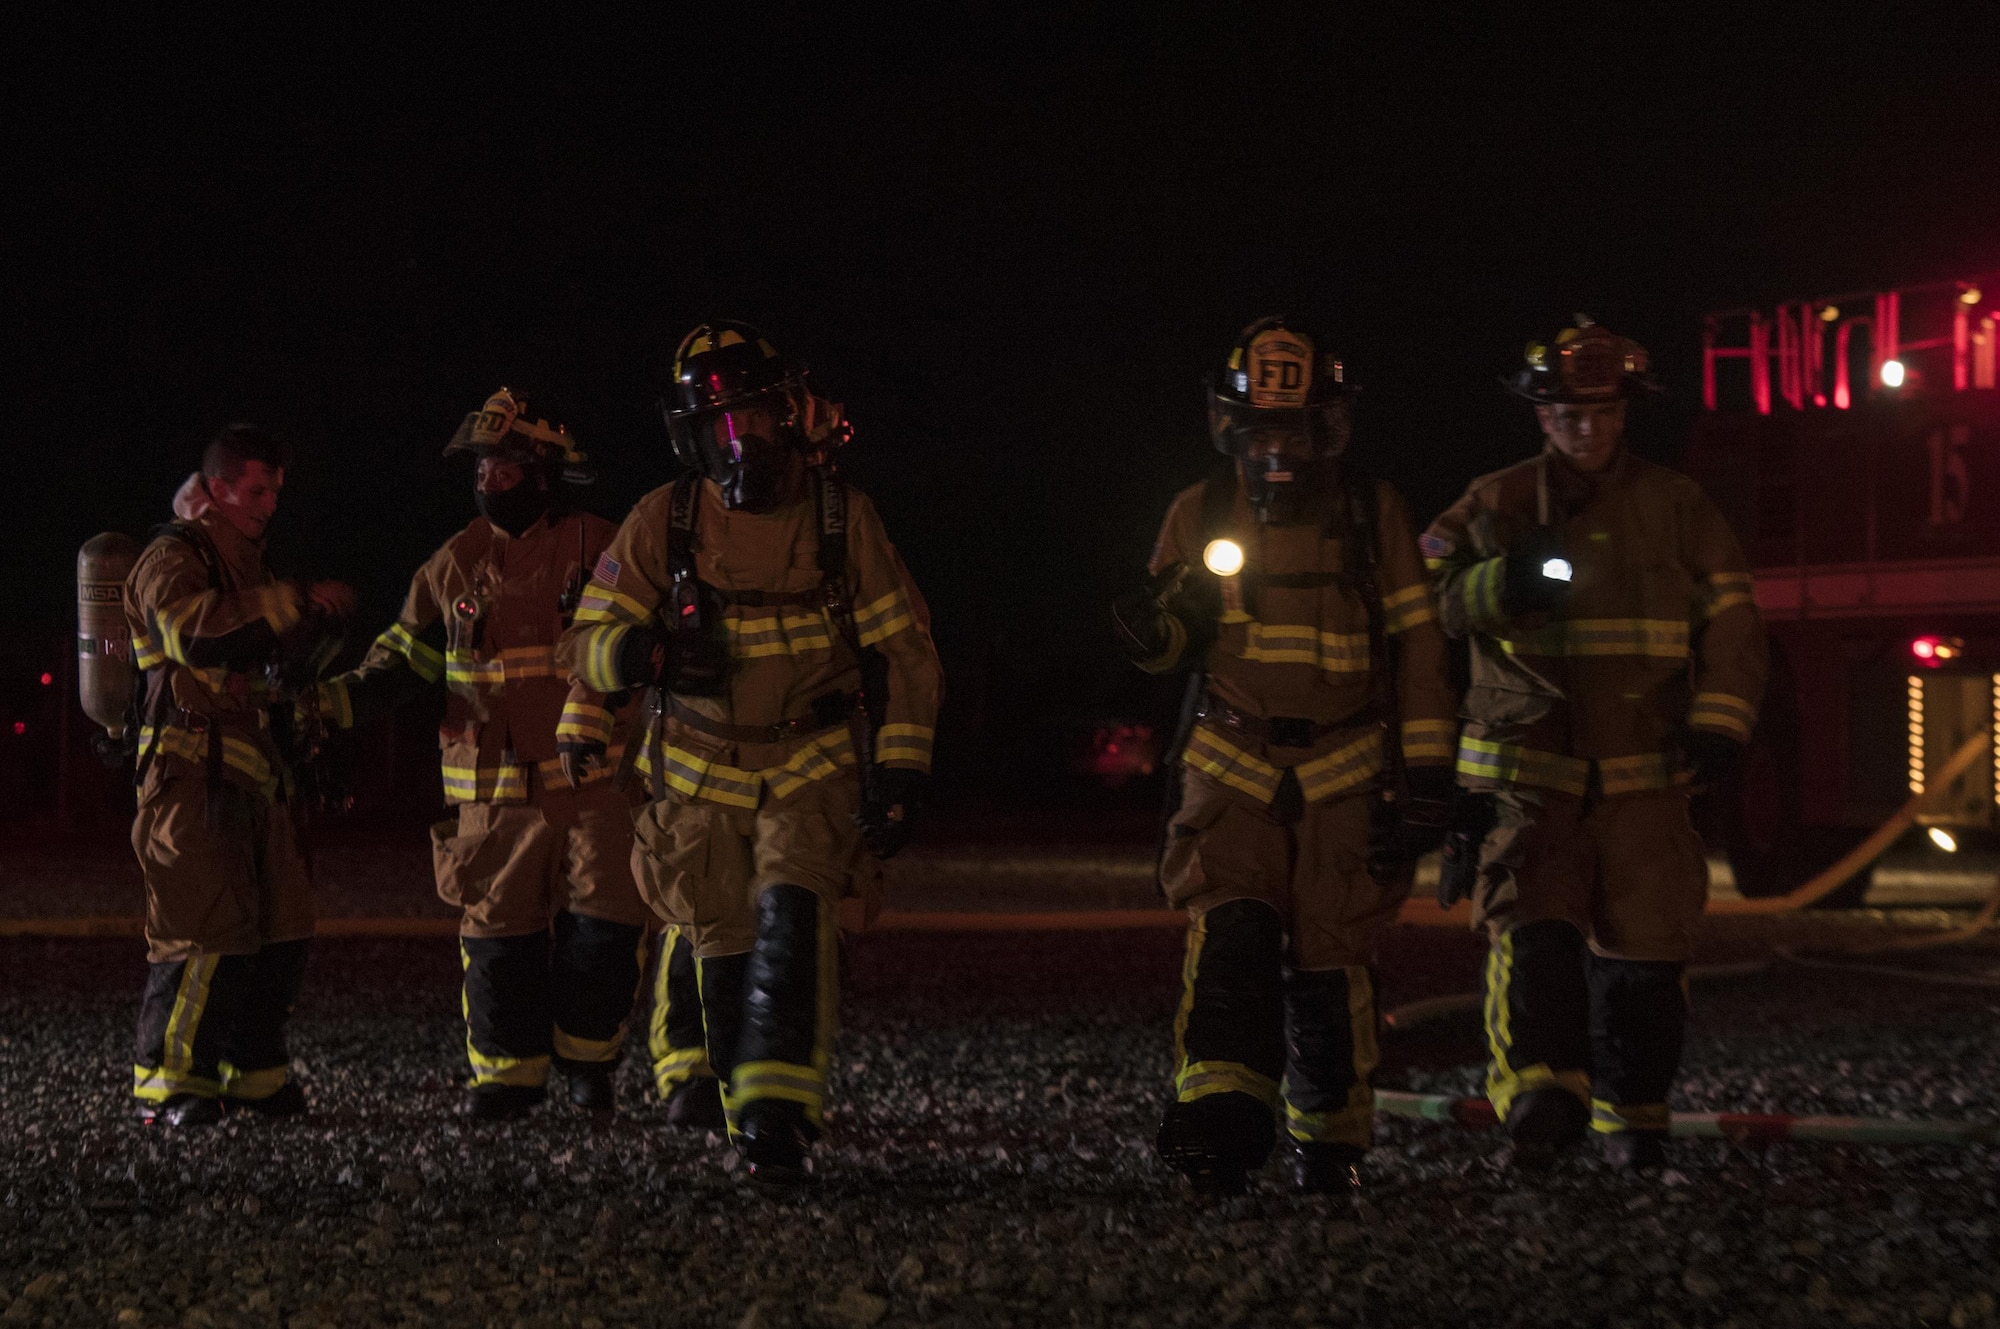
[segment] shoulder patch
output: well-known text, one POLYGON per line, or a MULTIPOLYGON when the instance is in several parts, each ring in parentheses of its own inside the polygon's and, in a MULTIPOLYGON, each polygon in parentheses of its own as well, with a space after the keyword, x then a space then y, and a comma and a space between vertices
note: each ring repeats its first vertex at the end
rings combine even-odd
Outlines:
POLYGON ((592 575, 594 580, 609 588, 616 589, 622 565, 607 552, 600 555, 592 575))
POLYGON ((1449 557, 1455 550, 1455 544, 1446 538, 1427 532, 1419 537, 1418 545, 1421 555, 1428 559, 1441 559, 1449 557))

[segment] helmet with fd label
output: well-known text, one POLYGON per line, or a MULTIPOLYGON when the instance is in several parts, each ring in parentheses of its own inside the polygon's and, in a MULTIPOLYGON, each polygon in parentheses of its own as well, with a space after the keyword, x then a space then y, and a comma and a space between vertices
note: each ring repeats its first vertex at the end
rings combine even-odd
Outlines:
POLYGON ((1216 450, 1238 460, 1251 503, 1261 521, 1292 521, 1328 470, 1328 464, 1346 450, 1351 434, 1350 404, 1355 388, 1347 381, 1344 363, 1315 336, 1282 317, 1268 317, 1243 329, 1208 388, 1208 417, 1211 441, 1216 450))

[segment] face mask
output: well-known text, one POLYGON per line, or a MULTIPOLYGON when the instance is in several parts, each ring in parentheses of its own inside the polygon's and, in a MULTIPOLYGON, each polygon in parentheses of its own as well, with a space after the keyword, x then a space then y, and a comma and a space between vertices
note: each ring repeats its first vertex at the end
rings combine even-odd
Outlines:
POLYGON ((716 458, 709 468, 711 478, 717 482, 726 508, 757 513, 769 511, 777 505, 784 495, 796 450, 783 443, 755 435, 745 435, 738 439, 728 455, 716 458))
POLYGON ((478 511, 492 524, 512 536, 519 537, 539 519, 548 508, 549 496, 547 490, 535 484, 531 478, 524 477, 521 482, 506 490, 497 492, 474 490, 478 511))
POLYGON ((1240 463, 1247 499, 1259 524, 1286 524, 1303 520, 1311 515, 1333 465, 1330 459, 1304 459, 1282 455, 1270 455, 1244 460, 1240 463))

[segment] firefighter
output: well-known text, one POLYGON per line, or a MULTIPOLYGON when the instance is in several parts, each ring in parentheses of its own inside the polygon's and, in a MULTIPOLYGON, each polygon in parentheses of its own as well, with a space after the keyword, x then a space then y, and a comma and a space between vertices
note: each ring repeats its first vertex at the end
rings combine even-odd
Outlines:
POLYGON ((1689 820, 1688 795, 1723 779, 1750 738, 1766 676, 1765 642, 1744 557, 1721 515, 1691 480, 1633 455, 1621 444, 1628 398, 1654 386, 1645 349, 1581 316, 1547 344, 1530 345, 1525 366, 1502 381, 1533 404, 1546 443, 1538 456, 1477 480, 1423 537, 1424 554, 1436 573, 1444 631, 1470 643, 1472 673, 1457 764, 1471 818, 1485 832, 1469 887, 1490 943, 1487 971, 1488 1095, 1526 1165, 1541 1165, 1595 1129, 1614 1165, 1644 1169, 1661 1164, 1685 1021, 1684 967, 1707 890, 1706 856, 1689 820))
POLYGON ((573 613, 588 573, 615 527, 572 506, 570 485, 591 478, 568 432, 532 415, 524 398, 503 387, 466 419, 445 450, 475 456, 475 520, 443 544, 416 573, 397 621, 380 635, 358 668, 329 683, 333 711, 349 726, 442 682, 447 706, 440 735, 444 795, 456 815, 432 827, 433 861, 439 897, 459 910, 469 1082, 460 1110, 477 1121, 518 1119, 543 1101, 552 1059, 575 1105, 596 1113, 615 1109, 613 1080, 648 945, 651 917, 630 875, 631 803, 613 778, 629 702, 592 693, 594 729, 612 752, 612 763, 586 772, 563 767, 558 734, 570 681, 555 659, 556 640, 573 613))
POLYGON ((134 1089, 142 1121, 177 1126, 213 1123, 228 1104, 276 1117, 303 1113, 307 1099, 290 1072, 285 1025, 300 990, 314 915, 300 834, 299 759, 308 752, 318 708, 311 674, 332 655, 354 596, 342 582, 322 581, 305 588, 273 578, 264 560, 264 539, 284 482, 289 453, 282 442, 254 426, 236 424, 210 441, 184 517, 158 529, 124 583, 123 604, 138 667, 147 671, 138 736, 137 805, 132 841, 144 874, 149 969, 138 1022, 134 1089))
POLYGON ((1156 1149, 1204 1195, 1237 1194, 1275 1148, 1274 1110, 1282 1101, 1295 1183, 1310 1193, 1351 1189, 1371 1137, 1377 1041, 1371 944, 1409 891, 1411 859, 1440 838, 1451 793, 1455 700, 1412 520, 1399 493, 1344 462, 1353 390, 1323 341, 1281 317, 1246 327, 1209 390, 1210 440, 1226 459, 1211 477, 1176 496, 1150 560, 1151 581, 1113 605, 1122 647, 1144 671, 1195 670, 1177 780, 1178 806, 1167 822, 1159 876, 1169 903, 1189 913, 1182 1002, 1176 1022, 1176 1096, 1159 1130, 1156 1149))
MULTIPOLYGON (((571 709, 590 716, 586 690, 651 688, 638 767, 650 800, 637 818, 634 868, 650 903, 692 945, 709 1063, 721 1080, 729 1133, 754 1178, 780 1184, 804 1181, 806 1151, 821 1129, 837 996, 835 906, 876 879, 866 852, 887 858, 905 842, 927 786, 941 678, 924 605, 867 498, 831 475, 830 453, 847 435, 838 406, 812 394, 804 371, 748 324, 716 321, 693 329, 676 350, 664 412, 676 457, 694 472, 642 498, 601 560, 562 651, 580 681, 571 709)), ((578 742, 578 759, 594 766, 607 758, 578 742)))

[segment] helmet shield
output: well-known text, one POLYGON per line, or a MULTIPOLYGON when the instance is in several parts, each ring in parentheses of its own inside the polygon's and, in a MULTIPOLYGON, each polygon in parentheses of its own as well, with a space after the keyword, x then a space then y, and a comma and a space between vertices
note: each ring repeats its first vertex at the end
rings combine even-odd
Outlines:
POLYGON ((795 441, 798 436, 797 410, 789 393, 781 390, 740 397, 729 404, 688 412, 669 412, 667 420, 677 454, 692 461, 697 470, 720 486, 726 507, 765 512, 780 499, 795 456, 802 456, 795 441))

